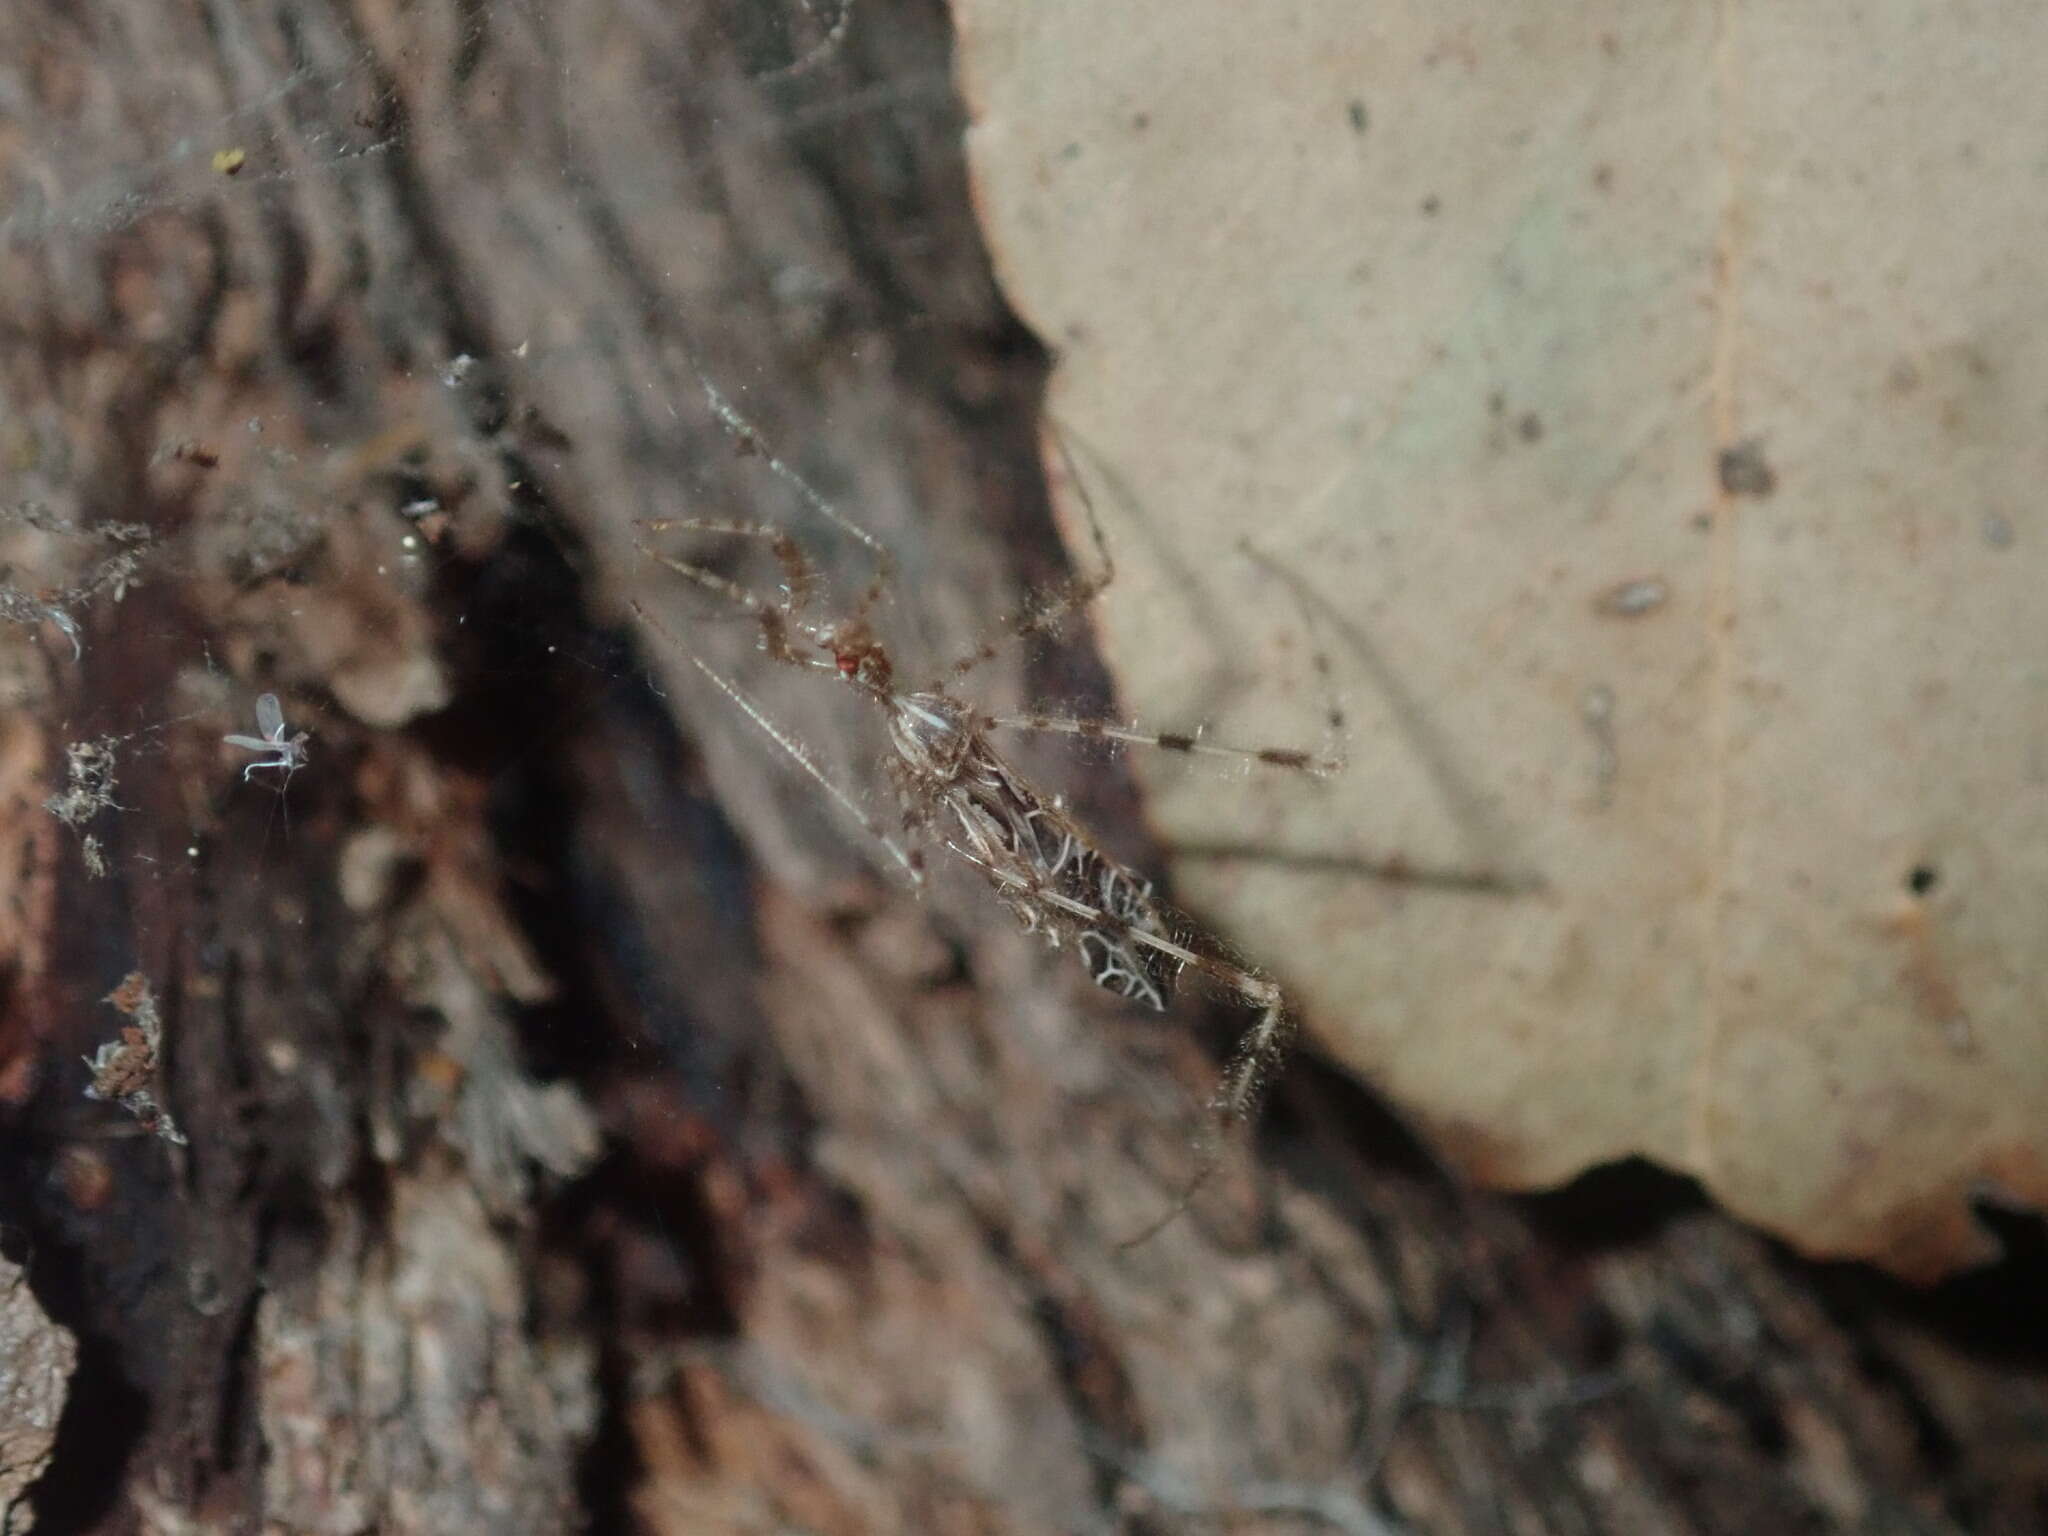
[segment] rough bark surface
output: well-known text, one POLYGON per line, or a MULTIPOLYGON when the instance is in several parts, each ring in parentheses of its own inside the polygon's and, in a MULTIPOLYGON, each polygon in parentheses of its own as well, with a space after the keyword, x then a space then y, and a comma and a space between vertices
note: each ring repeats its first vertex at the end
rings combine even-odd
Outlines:
POLYGON ((35 1525, 26 1495, 48 1464, 77 1351, 73 1336, 44 1313, 19 1267, 0 1258, 0 1534, 22 1536, 35 1525))
MULTIPOLYGON (((1231 1010, 1138 1020, 1109 1006, 965 878, 913 900, 830 804, 626 602, 639 599, 866 793, 879 737, 830 679, 766 665, 753 638, 636 551, 639 517, 801 518, 803 509, 705 411, 698 369, 740 398, 771 444, 892 545, 899 565, 882 618, 907 668, 956 656, 1061 572, 1035 464, 1040 356, 993 291, 966 201, 938 6, 863 7, 811 68, 774 74, 833 30, 830 9, 358 3, 271 7, 13 7, 0 17, 0 506, 7 509, 0 1053, 0 1228, 40 1307, 79 1338, 79 1366, 34 1510, 60 1531, 1378 1531, 2024 1532, 2048 1523, 2047 1244, 2013 1220, 2005 1265, 1932 1293, 1789 1260, 1669 1183, 1623 1169, 1535 1203, 1471 1198, 1428 1166, 1366 1096, 1303 1063, 1258 1142, 1152 1242, 1121 1246, 1173 1198, 1231 1010), (139 971, 161 1015, 161 1048, 123 1059, 176 1124, 84 1096, 87 1057, 130 1025, 139 971), (222 743, 268 689, 312 754, 280 798, 222 743)), ((1129 856, 1148 849, 1115 764, 1026 758, 1129 856)), ((978 697, 1089 699, 1100 674, 1078 643, 976 671, 978 697)), ((868 576, 859 550, 818 538, 842 596, 868 576)))

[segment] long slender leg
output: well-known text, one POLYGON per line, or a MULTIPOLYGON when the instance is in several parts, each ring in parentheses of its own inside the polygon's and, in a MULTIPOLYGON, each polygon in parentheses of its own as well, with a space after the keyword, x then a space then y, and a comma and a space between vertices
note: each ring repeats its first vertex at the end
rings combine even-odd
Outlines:
POLYGON ((715 594, 755 619, 761 626, 761 646, 776 660, 793 665, 832 670, 835 664, 799 650, 790 640, 792 630, 820 648, 829 648, 829 639, 823 632, 794 618, 792 602, 773 603, 753 590, 700 565, 671 556, 640 543, 636 547, 647 558, 680 575, 702 589, 715 594))
POLYGON ((1099 566, 1098 576, 1091 578, 1093 592, 1098 592, 1109 585, 1115 578, 1114 561, 1091 493, 1072 452, 1067 434, 1055 419, 1047 417, 1047 428, 1058 450, 1065 473, 1072 482, 1084 513, 1099 566))
POLYGON ((793 614, 804 610, 817 591, 817 572, 793 536, 785 529, 773 524, 693 518, 642 519, 636 525, 648 533, 687 532, 764 540, 783 571, 785 587, 784 611, 793 614))
POLYGON ((876 561, 876 574, 856 606, 849 623, 859 624, 880 600, 894 576, 894 560, 888 549, 877 537, 839 511, 794 468, 773 451, 757 428, 741 413, 708 377, 699 372, 698 377, 713 413, 746 452, 758 454, 771 472, 795 490, 808 509, 865 547, 876 561))
POLYGON ((1142 1246, 1180 1216, 1222 1163, 1225 1135, 1252 1121, 1273 1078, 1288 1053, 1296 1028, 1295 1019, 1276 990, 1262 1007, 1257 1021, 1240 1037, 1208 1102, 1213 1131, 1196 1142, 1196 1169, 1162 1213, 1152 1223, 1115 1245, 1122 1250, 1142 1246))
POLYGON ((1349 730, 1342 697, 1335 684, 1327 645, 1316 639, 1318 608, 1328 608, 1328 602, 1295 572, 1262 552, 1245 539, 1240 539, 1238 547, 1243 554, 1288 588, 1300 608, 1306 631, 1312 639, 1311 660, 1323 693, 1325 708, 1325 758, 1334 764, 1333 772, 1348 762, 1349 730))
POLYGON ((1103 740, 1190 755, 1202 755, 1307 772, 1320 777, 1336 773, 1345 765, 1341 757, 1318 757, 1303 749, 1274 747, 1252 748, 1205 742, 1191 733, 1153 733, 1108 724, 1091 718, 1046 714, 978 716, 978 722, 986 726, 1067 735, 1090 740, 1103 740))
MULTIPOLYGON (((1324 778, 1342 771, 1348 763, 1348 728, 1342 701, 1335 688, 1327 650, 1318 643, 1312 649, 1312 662, 1324 697, 1325 739, 1320 755, 1292 747, 1255 748, 1205 742, 1195 733, 1147 732, 1078 716, 1040 713, 980 717, 985 726, 1052 733, 1192 755, 1200 755, 1304 772, 1324 778)), ((1314 605, 1323 600, 1293 573, 1246 542, 1240 541, 1241 552, 1287 586, 1301 607, 1304 622, 1312 636, 1316 627, 1314 605)))
POLYGON ((922 887, 925 877, 922 860, 914 850, 906 849, 884 829, 880 822, 865 810, 817 764, 805 747, 772 719, 747 693, 707 662, 636 600, 629 604, 639 619, 676 649, 790 757, 844 811, 883 847, 917 887, 922 887))
POLYGON ((1055 421, 1047 418, 1047 429, 1056 445, 1063 465, 1081 503, 1099 566, 1094 574, 1069 581, 1042 599, 1003 617, 975 647, 949 664, 943 676, 955 681, 998 654, 1005 640, 1033 635, 1057 633, 1070 615, 1091 603, 1115 580, 1115 565, 1095 505, 1065 436, 1055 421))

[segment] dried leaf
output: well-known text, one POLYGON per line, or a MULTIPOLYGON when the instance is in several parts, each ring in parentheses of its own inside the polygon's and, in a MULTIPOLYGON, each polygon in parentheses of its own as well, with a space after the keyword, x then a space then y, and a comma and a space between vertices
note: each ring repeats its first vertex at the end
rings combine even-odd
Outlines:
POLYGON ((1967 1200, 1988 1186, 2031 1202, 2047 1197, 2048 1053, 2040 1048, 2048 849, 2048 609, 2039 598, 2048 383, 2043 57, 2048 13, 1876 7, 1443 6, 1365 11, 1354 5, 1115 7, 957 0, 979 202, 1012 303, 1062 354, 1051 408, 1082 448, 1122 569, 1101 610, 1102 640, 1132 707, 1173 729, 1205 716, 1254 743, 1310 736, 1317 715, 1302 616, 1236 548, 1247 536, 1314 590, 1355 733, 1350 772, 1326 793, 1143 766, 1180 895, 1295 985, 1325 1046, 1391 1093, 1473 1174, 1533 1187, 1636 1152, 1697 1175, 1730 1207, 1816 1253, 1864 1256, 1928 1277, 1984 1255, 1967 1200))

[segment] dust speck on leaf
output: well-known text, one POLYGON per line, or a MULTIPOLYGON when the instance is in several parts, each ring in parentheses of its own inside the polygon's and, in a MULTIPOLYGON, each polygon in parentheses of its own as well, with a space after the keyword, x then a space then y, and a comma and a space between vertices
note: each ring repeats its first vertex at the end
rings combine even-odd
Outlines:
POLYGON ((1669 598, 1669 584, 1660 576, 1647 576, 1622 580, 1602 590, 1593 601, 1596 613, 1618 617, 1637 617, 1661 607, 1669 598))
POLYGON ((1761 499, 1773 494, 1777 485, 1776 473, 1766 459, 1761 441, 1752 437, 1722 450, 1718 459, 1718 473, 1720 486, 1729 495, 1747 496, 1761 499))

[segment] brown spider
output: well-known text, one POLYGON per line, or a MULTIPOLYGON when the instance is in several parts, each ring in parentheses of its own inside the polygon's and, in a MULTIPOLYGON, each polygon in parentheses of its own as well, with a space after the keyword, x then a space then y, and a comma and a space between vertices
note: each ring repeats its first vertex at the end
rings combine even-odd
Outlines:
MULTIPOLYGON (((1290 1042, 1294 1020, 1281 989, 1269 976, 1232 960, 1154 897, 1152 882, 1104 852, 1067 811, 1061 797, 1042 794, 1003 757, 990 738, 999 729, 1039 731, 1244 761, 1319 775, 1336 772, 1341 760, 1293 748, 1240 748, 1207 743, 1190 734, 1149 733, 1074 716, 986 714, 938 683, 912 692, 896 686, 894 663, 869 619, 893 572, 888 553, 875 537, 840 513, 765 446, 755 430, 708 381, 711 407, 746 452, 759 455, 816 513, 863 545, 876 561, 876 576, 850 614, 832 623, 814 622, 805 612, 819 585, 813 566, 791 534, 773 525, 691 518, 651 520, 640 525, 649 533, 684 532, 764 540, 783 573, 782 591, 772 600, 701 565, 640 544, 643 554, 755 619, 763 651, 780 663, 830 672, 885 711, 891 751, 885 765, 904 808, 900 840, 824 772, 801 743, 766 715, 753 699, 636 601, 632 608, 753 721, 888 853, 916 886, 926 879, 920 842, 935 843, 980 872, 1022 926, 1058 949, 1070 941, 1096 985, 1154 1010, 1165 1010, 1183 973, 1192 971, 1257 1014, 1226 1065, 1209 1107, 1224 1129, 1248 1121, 1290 1042)), ((1004 625, 1013 634, 1048 631, 1099 593, 1114 575, 1105 540, 1082 491, 1102 571, 1004 625)), ((1221 1156, 1213 1139, 1177 1211, 1221 1156)), ((990 642, 952 666, 953 680, 996 651, 990 642)), ((1333 741, 1340 739, 1342 715, 1333 701, 1328 715, 1333 741)))

